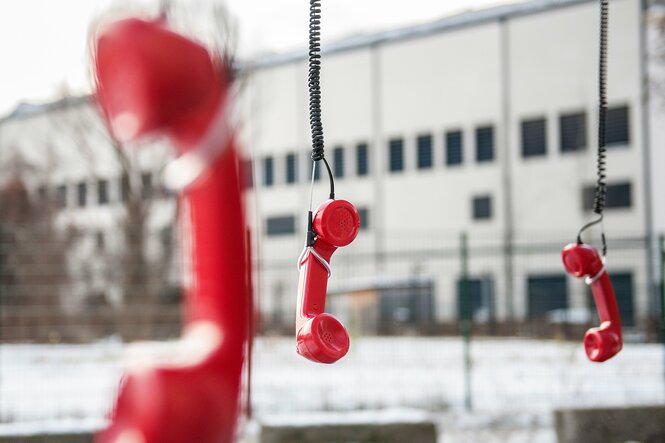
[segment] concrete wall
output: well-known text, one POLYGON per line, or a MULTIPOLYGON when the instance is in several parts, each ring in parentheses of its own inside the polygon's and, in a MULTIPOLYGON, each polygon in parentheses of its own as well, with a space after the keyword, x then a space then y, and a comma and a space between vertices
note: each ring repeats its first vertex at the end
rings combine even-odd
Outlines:
POLYGON ((17 436, 0 436, 0 443, 93 443, 93 437, 91 434, 83 433, 78 433, 76 434, 50 434, 27 436, 15 435, 17 436))
POLYGON ((623 443, 629 441, 643 443, 659 443, 665 441, 665 406, 645 406, 637 407, 595 409, 564 409, 555 411, 555 421, 556 431, 559 443, 623 443))

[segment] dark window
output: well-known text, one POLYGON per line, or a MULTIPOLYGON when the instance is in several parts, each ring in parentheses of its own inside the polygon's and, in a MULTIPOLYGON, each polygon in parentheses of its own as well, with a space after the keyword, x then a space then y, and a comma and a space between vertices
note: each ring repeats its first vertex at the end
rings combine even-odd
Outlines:
POLYGON ((274 162, 273 157, 265 157, 263 160, 263 184, 268 187, 273 185, 274 181, 274 162))
POLYGON ((404 170, 403 155, 403 139, 393 139, 389 141, 389 172, 396 172, 404 170))
POLYGON ((473 213, 472 215, 474 220, 490 219, 492 216, 492 200, 490 196, 481 196, 473 198, 473 213))
POLYGON ((266 232, 268 236, 273 236, 293 234, 295 233, 295 216, 280 216, 278 217, 268 217, 266 224, 266 232))
POLYGON ((461 131, 451 131, 446 133, 446 164, 450 166, 451 165, 458 165, 463 163, 463 138, 461 131))
MULTIPOLYGON (((314 170, 314 179, 315 181, 319 181, 321 177, 322 170, 326 170, 325 164, 321 161, 317 162, 316 167, 314 170)), ((311 180, 311 166, 308 173, 308 180, 311 180)))
POLYGON ((542 119, 536 119, 523 121, 521 126, 522 144, 522 157, 541 156, 546 154, 546 120, 541 118, 542 119))
POLYGON ((47 189, 45 185, 40 185, 37 189, 37 197, 40 202, 46 202, 48 196, 47 193, 47 189))
POLYGON ((153 190, 152 173, 141 173, 141 180, 142 187, 141 189, 143 199, 150 199, 153 195, 153 190))
POLYGON ((565 275, 560 275, 529 276, 527 280, 528 306, 529 319, 536 319, 545 317, 548 312, 560 309, 567 309, 568 305, 568 297, 566 279, 565 275))
POLYGON ((369 209, 367 208, 359 208, 358 210, 360 221, 360 230, 365 230, 369 228, 370 219, 369 218, 369 209))
POLYGON ((336 147, 333 151, 334 164, 334 168, 333 173, 334 173, 334 177, 339 178, 344 177, 345 173, 344 166, 344 151, 343 147, 336 147))
POLYGON ((172 226, 167 226, 159 230, 159 237, 160 243, 163 249, 168 249, 173 245, 175 240, 174 235, 174 230, 172 226))
POLYGON ((67 185, 61 185, 57 187, 56 193, 57 205, 62 208, 65 208, 67 205, 67 185))
MULTIPOLYGON (((606 208, 628 208, 632 206, 632 188, 631 183, 620 183, 616 184, 607 184, 606 203, 606 208)), ((594 208, 595 190, 595 185, 585 186, 583 190, 583 208, 586 210, 590 210, 594 208)))
POLYGON ((242 182, 245 189, 251 189, 253 186, 253 161, 248 159, 242 161, 241 166, 242 182))
POLYGON ((560 148, 561 152, 570 152, 583 150, 587 147, 586 114, 584 113, 578 113, 576 114, 562 115, 559 120, 560 126, 560 148))
POLYGON ((380 326, 384 327, 391 327, 388 325, 421 324, 426 324, 434 319, 435 314, 434 299, 433 294, 434 290, 432 283, 416 281, 414 282, 409 282, 402 286, 394 286, 381 289, 378 297, 379 303, 379 318, 380 326))
POLYGON ((433 167, 432 144, 432 135, 424 135, 417 138, 417 165, 419 169, 427 169, 433 167))
POLYGON ((105 245, 106 245, 104 233, 100 231, 99 231, 95 233, 95 240, 96 246, 99 251, 103 251, 105 249, 105 245))
POLYGON ((487 127, 481 127, 476 129, 476 162, 486 162, 494 160, 494 129, 491 125, 487 127))
POLYGON ((364 176, 368 174, 368 145, 363 143, 358 145, 356 151, 357 155, 357 167, 356 172, 358 176, 364 176))
POLYGON ((294 183, 298 180, 297 173, 297 158, 296 154, 292 153, 291 154, 287 154, 286 159, 286 183, 294 183))
POLYGON ((108 184, 108 180, 100 179, 97 183, 97 199, 99 205, 104 205, 109 203, 108 184))
POLYGON ((629 114, 629 109, 626 105, 622 107, 619 107, 608 109, 607 113, 606 128, 605 133, 607 146, 629 144, 630 135, 629 114))
POLYGON ((86 205, 87 197, 87 185, 85 182, 81 182, 77 184, 77 203, 79 207, 83 207, 86 205))
POLYGON ((466 288, 462 287, 463 281, 458 281, 458 319, 465 319, 469 318, 475 321, 482 322, 486 322, 492 319, 494 315, 494 286, 492 277, 486 277, 482 278, 474 278, 468 279, 466 288), (466 298, 462 295, 466 293, 466 298))
POLYGON ((621 323, 624 326, 634 326, 635 322, 633 296, 633 281, 631 273, 619 273, 613 272, 610 277, 615 293, 620 315, 621 323))
POLYGON ((129 199, 130 193, 130 182, 129 177, 127 174, 123 174, 120 181, 120 186, 121 198, 123 202, 125 202, 129 199))

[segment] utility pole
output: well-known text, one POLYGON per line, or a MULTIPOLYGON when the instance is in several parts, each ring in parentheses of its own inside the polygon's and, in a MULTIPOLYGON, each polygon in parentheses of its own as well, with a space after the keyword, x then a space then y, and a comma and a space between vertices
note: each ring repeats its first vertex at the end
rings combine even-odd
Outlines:
POLYGON ((460 237, 460 251, 461 273, 459 288, 459 323, 460 333, 463 337, 464 349, 464 400, 465 408, 468 412, 472 410, 471 379, 471 358, 470 353, 471 339, 472 305, 469 290, 468 263, 468 241, 466 233, 462 233, 460 237))

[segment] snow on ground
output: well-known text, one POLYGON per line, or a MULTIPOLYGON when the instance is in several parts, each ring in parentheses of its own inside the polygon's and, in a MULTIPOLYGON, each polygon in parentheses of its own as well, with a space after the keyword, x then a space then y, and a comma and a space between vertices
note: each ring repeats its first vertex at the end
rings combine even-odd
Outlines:
MULTIPOLYGON (((394 411, 392 416, 410 417, 402 408, 414 408, 427 411, 428 417, 438 422, 446 443, 486 442, 551 443, 555 441, 550 410, 563 406, 610 406, 640 404, 662 404, 665 400, 663 348, 658 345, 628 344, 618 356, 603 364, 589 363, 580 343, 518 339, 475 339, 471 345, 472 370, 471 379, 473 413, 464 412, 463 342, 457 338, 398 337, 394 338, 356 338, 347 357, 333 365, 318 365, 295 355, 295 340, 287 338, 265 338, 257 340, 255 346, 252 392, 255 415, 259 420, 298 423, 321 420, 321 412, 333 413, 327 420, 340 419, 340 414, 350 411, 349 419, 366 420, 373 409, 394 411)), ((0 434, 29 429, 85 429, 99 425, 111 404, 122 370, 123 355, 127 354, 127 346, 117 341, 109 340, 89 345, 2 345, 0 349, 0 434)), ((140 344, 139 353, 161 353, 168 343, 140 344)))

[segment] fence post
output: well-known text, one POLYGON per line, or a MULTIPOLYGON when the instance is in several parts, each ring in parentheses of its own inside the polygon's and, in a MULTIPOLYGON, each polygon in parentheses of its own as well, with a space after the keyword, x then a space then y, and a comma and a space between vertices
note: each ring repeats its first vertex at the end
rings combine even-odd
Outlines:
POLYGON ((466 233, 462 233, 460 237, 460 246, 461 276, 459 290, 459 313, 460 317, 459 322, 460 332, 463 337, 464 349, 464 381, 465 397, 464 401, 466 410, 471 412, 472 408, 471 381, 471 359, 470 355, 471 337, 472 305, 469 292, 468 263, 468 241, 466 233))
MULTIPOLYGON (((3 383, 3 375, 1 371, 2 367, 2 351, 1 347, 3 343, 3 333, 2 335, 3 327, 3 316, 4 291, 4 286, 6 278, 4 274, 5 273, 4 264, 5 257, 4 256, 4 245, 5 247, 4 228, 2 222, 0 222, 0 396, 2 393, 3 383)), ((0 422, 2 419, 2 409, 0 409, 0 422)))
POLYGON ((660 282, 659 286, 660 304, 660 316, 659 321, 660 325, 660 335, 661 343, 665 344, 665 234, 660 234, 659 239, 659 255, 660 259, 659 263, 660 267, 660 282))
MULTIPOLYGON (((665 349, 665 234, 661 233, 659 236, 659 249, 660 281, 659 287, 660 303, 660 315, 659 319, 660 327, 660 339, 665 349)), ((664 385, 665 387, 665 354, 664 356, 663 367, 664 385)))

